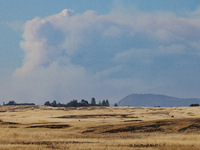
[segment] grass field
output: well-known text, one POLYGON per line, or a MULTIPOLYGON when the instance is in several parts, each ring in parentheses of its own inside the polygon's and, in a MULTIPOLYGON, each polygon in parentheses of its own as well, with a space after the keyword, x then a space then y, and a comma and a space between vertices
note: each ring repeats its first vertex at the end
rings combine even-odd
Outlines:
POLYGON ((19 150, 32 150, 39 149, 43 150, 60 149, 89 150, 127 150, 132 149, 141 150, 145 149, 152 150, 200 150, 200 107, 170 107, 166 108, 158 107, 91 107, 69 108, 57 108, 45 106, 27 106, 0 106, 0 150, 8 150, 12 149, 19 150))

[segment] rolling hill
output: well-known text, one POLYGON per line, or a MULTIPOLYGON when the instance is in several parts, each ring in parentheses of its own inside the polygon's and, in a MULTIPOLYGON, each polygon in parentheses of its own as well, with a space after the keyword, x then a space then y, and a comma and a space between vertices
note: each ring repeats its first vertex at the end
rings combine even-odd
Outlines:
POLYGON ((190 104, 200 104, 200 99, 194 98, 180 98, 172 97, 164 95, 148 94, 132 94, 127 96, 118 102, 118 106, 126 106, 143 107, 152 107, 156 106, 167 107, 174 106, 172 107, 186 106, 190 106, 190 104))

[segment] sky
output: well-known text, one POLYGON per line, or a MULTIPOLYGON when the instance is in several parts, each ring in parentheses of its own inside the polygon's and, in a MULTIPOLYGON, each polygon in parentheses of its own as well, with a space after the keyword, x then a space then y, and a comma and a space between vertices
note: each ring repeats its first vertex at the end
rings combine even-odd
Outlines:
POLYGON ((97 101, 105 99, 109 100, 111 104, 117 102, 126 96, 133 93, 146 93, 161 94, 183 98, 200 98, 200 1, 196 0, 189 1, 187 0, 153 0, 149 1, 143 0, 58 0, 36 0, 32 1, 22 0, 0 0, 0 99, 0 103, 7 102, 14 100, 17 102, 33 102, 37 104, 44 104, 45 101, 51 101, 56 100, 57 102, 66 103, 74 99, 80 100, 85 99, 90 101, 93 96, 97 101))

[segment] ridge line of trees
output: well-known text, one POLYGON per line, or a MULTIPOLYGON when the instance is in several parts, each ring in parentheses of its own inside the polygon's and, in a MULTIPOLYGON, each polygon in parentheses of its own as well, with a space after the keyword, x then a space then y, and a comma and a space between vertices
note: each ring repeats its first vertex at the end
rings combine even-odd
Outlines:
MULTIPOLYGON (((73 100, 69 102, 66 104, 57 103, 55 99, 53 102, 47 101, 43 104, 46 106, 57 107, 76 107, 91 106, 105 106, 109 107, 110 105, 109 101, 107 99, 102 101, 99 101, 97 105, 95 98, 92 98, 90 103, 86 100, 82 99, 79 103, 77 100, 73 100)), ((11 101, 10 101, 7 103, 3 102, 3 104, 4 106, 9 105, 36 105, 33 103, 18 103, 13 100, 11 101)), ((114 106, 117 106, 116 102, 114 106)))
MULTIPOLYGON (((58 107, 76 107, 91 106, 105 106, 109 107, 110 105, 108 100, 107 99, 102 101, 98 101, 100 102, 97 104, 95 98, 92 98, 90 103, 86 100, 82 99, 81 102, 76 101, 78 100, 73 100, 69 102, 66 104, 57 103, 55 99, 51 104, 50 101, 46 101, 44 104, 45 106, 58 107)), ((17 103, 13 100, 11 101, 9 101, 6 105, 4 101, 3 104, 4 106, 9 105, 36 105, 33 103, 17 103)), ((200 105, 200 104, 196 103, 195 104, 191 104, 190 107, 199 107, 200 105)), ((114 105, 114 107, 117 107, 118 106, 116 102, 114 105)), ((160 107, 159 105, 158 107, 160 107)))
POLYGON ((109 107, 110 105, 108 100, 107 99, 102 101, 98 101, 100 102, 97 104, 95 98, 92 98, 90 103, 86 100, 82 99, 79 103, 77 100, 73 100, 71 101, 66 104, 57 103, 55 99, 52 103, 50 101, 46 101, 44 104, 45 106, 60 107, 76 107, 91 106, 105 106, 109 107))
POLYGON ((6 104, 3 102, 3 105, 35 105, 34 103, 17 103, 13 100, 11 101, 10 101, 6 104))

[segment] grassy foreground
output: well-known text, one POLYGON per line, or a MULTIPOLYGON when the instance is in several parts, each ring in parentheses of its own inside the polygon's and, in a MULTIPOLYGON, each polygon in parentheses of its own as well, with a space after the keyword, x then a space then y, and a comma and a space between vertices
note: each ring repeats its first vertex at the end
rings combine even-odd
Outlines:
POLYGON ((8 150, 12 149, 19 150, 32 150, 39 149, 43 150, 60 149, 89 150, 127 150, 131 149, 141 150, 145 149, 152 150, 200 150, 200 107, 175 107, 163 108, 141 107, 92 107, 70 108, 56 108, 45 106, 0 106, 0 150, 8 150))

